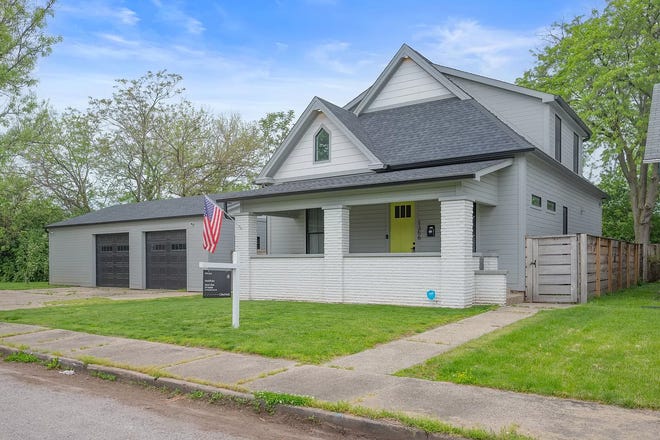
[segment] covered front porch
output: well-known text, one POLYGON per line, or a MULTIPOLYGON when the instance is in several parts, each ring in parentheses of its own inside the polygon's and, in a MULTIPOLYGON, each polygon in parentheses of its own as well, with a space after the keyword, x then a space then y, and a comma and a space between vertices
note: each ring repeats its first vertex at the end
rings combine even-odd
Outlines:
POLYGON ((335 191, 242 200, 236 218, 236 245, 240 258, 242 295, 251 299, 268 299, 454 307, 466 307, 476 304, 504 304, 506 300, 506 272, 498 270, 498 257, 493 252, 480 246, 480 234, 488 231, 489 213, 497 204, 497 182, 494 176, 484 176, 477 180, 458 180, 354 190, 335 191), (258 217, 267 219, 267 245, 260 243, 261 252, 257 253, 258 217))

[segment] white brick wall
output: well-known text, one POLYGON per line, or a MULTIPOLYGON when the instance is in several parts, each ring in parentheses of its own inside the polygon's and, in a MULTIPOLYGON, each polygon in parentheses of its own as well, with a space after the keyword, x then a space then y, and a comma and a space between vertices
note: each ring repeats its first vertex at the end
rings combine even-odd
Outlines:
POLYGON ((429 301, 425 293, 429 290, 434 290, 439 293, 441 277, 441 256, 420 256, 412 255, 406 256, 349 256, 344 263, 344 302, 406 305, 413 306, 439 306, 439 301, 429 301))
POLYGON ((474 262, 472 250, 472 218, 473 202, 466 200, 450 200, 441 202, 441 214, 442 218, 441 227, 442 259, 440 302, 441 306, 458 308, 470 306, 474 303, 474 262))
POLYGON ((343 270, 344 260, 344 256, 348 254, 349 250, 349 217, 350 212, 348 208, 343 206, 336 207, 324 207, 324 276, 325 280, 324 287, 325 297, 327 301, 335 301, 339 302, 343 300, 344 278, 343 270))
POLYGON ((497 271, 475 271, 475 295, 474 304, 493 304, 506 305, 507 285, 506 273, 497 271))
POLYGON ((302 255, 295 257, 280 257, 260 256, 252 259, 250 267, 252 271, 252 291, 249 299, 268 300, 284 300, 322 302, 337 302, 337 298, 327 298, 324 293, 324 258, 320 255, 307 256, 302 255))

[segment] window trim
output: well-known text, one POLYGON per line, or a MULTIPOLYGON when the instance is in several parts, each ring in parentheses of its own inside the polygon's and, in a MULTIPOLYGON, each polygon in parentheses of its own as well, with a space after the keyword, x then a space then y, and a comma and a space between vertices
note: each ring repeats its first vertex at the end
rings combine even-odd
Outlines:
POLYGON ((555 113, 555 137, 554 141, 555 147, 555 152, 554 156, 557 161, 561 163, 562 159, 562 121, 560 117, 555 113))
POLYGON ((321 124, 314 134, 313 141, 313 163, 317 164, 318 163, 325 163, 330 162, 331 156, 331 132, 325 125, 321 124), (318 136, 321 132, 322 130, 327 134, 328 138, 328 146, 327 159, 318 160, 317 147, 317 140, 318 136))
POLYGON ((533 193, 532 192, 530 199, 530 206, 533 208, 538 209, 542 209, 543 205, 543 198, 533 193), (535 205, 534 202, 535 198, 538 198, 538 205, 535 205))
POLYGON ((574 132, 573 133, 573 171, 577 174, 579 174, 580 152, 580 139, 578 134, 574 132))

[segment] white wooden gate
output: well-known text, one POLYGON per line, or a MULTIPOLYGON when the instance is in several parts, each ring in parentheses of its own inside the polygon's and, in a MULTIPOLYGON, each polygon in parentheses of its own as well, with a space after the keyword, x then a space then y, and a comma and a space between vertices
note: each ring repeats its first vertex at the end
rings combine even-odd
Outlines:
POLYGON ((576 303, 578 299, 578 237, 574 235, 567 235, 563 236, 539 237, 526 237, 526 290, 528 297, 533 302, 576 303))

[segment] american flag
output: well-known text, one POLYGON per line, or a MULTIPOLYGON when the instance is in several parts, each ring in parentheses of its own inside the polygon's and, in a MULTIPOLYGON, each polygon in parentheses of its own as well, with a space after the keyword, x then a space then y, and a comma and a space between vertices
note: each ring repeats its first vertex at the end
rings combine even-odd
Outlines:
POLYGON ((203 233, 203 248, 210 253, 214 253, 219 240, 224 215, 224 211, 220 208, 207 196, 205 196, 204 201, 203 233))

